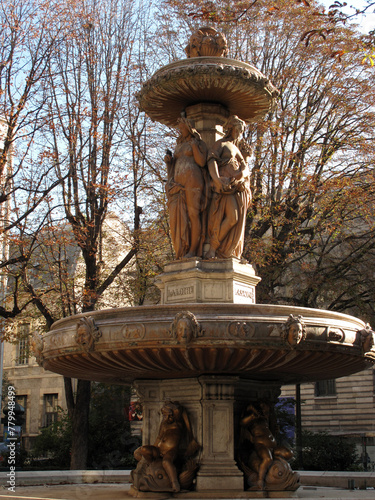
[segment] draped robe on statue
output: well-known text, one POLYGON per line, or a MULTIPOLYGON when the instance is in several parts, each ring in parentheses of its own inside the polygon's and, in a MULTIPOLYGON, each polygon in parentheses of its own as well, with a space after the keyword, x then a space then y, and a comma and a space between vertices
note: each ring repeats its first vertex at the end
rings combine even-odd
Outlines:
MULTIPOLYGON (((221 258, 227 258, 234 257, 241 258, 244 242, 245 225, 246 215, 251 199, 250 183, 249 176, 247 175, 242 178, 231 182, 227 189, 220 193, 214 192, 212 198, 208 218, 209 222, 208 229, 208 233, 211 245, 216 250, 216 257, 221 258), (223 236, 221 233, 226 213, 234 210, 237 212, 237 223, 223 236)), ((221 158, 214 153, 210 153, 209 159, 214 159, 217 163, 220 177, 231 178, 232 174, 240 170, 240 166, 236 158, 221 158)))

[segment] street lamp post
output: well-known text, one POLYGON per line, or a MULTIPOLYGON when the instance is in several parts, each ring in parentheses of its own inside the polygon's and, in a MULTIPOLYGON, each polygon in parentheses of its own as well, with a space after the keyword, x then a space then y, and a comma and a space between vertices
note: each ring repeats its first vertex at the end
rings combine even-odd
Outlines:
POLYGON ((302 429, 301 406, 301 389, 300 384, 296 384, 296 444, 297 458, 300 468, 303 469, 303 458, 302 429))

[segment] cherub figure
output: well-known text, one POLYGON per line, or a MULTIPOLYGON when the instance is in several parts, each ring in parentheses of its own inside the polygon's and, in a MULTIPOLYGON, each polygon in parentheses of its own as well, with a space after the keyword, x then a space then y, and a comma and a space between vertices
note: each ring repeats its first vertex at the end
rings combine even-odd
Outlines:
POLYGON ((248 439, 251 444, 251 451, 249 457, 248 467, 250 468, 250 477, 254 476, 256 480, 252 482, 257 489, 264 490, 266 477, 271 466, 275 460, 280 459, 284 461, 288 461, 292 458, 293 454, 289 449, 283 446, 278 446, 275 438, 273 432, 276 432, 276 422, 272 417, 270 404, 262 401, 255 404, 248 405, 245 414, 241 420, 241 426, 246 432, 248 439), (271 431, 270 427, 275 427, 275 430, 271 431))
POLYGON ((182 443, 187 439, 188 445, 185 456, 190 457, 194 455, 200 447, 193 437, 187 414, 183 407, 176 402, 169 401, 164 404, 161 411, 163 418, 154 445, 143 445, 134 452, 134 456, 140 463, 133 475, 134 486, 141 491, 166 491, 179 492, 181 488, 179 477, 176 466, 176 461, 178 457, 182 443), (166 474, 166 479, 160 472, 160 468, 159 463, 166 474), (145 461, 148 466, 154 465, 154 468, 143 467, 145 461), (159 470, 159 474, 154 472, 159 470))

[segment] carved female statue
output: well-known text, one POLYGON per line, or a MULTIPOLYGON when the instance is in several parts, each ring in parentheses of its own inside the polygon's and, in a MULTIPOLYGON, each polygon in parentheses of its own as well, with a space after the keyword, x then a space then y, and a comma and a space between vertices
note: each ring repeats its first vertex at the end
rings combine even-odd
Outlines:
POLYGON ((205 201, 205 184, 203 168, 206 164, 207 148, 200 135, 193 127, 191 121, 185 118, 179 118, 178 123, 180 134, 177 140, 177 144, 173 155, 168 150, 165 159, 168 171, 168 181, 166 187, 170 220, 171 236, 177 259, 202 256, 202 252, 205 235, 205 222, 202 217, 205 201))
POLYGON ((246 150, 240 147, 240 139, 246 124, 234 114, 227 121, 225 125, 226 135, 215 143, 208 155, 208 167, 212 182, 213 195, 208 216, 208 231, 210 247, 205 257, 210 258, 218 257, 223 258, 235 257, 240 258, 243 250, 246 213, 251 200, 250 181, 250 172, 246 160, 250 153, 250 147, 246 150))

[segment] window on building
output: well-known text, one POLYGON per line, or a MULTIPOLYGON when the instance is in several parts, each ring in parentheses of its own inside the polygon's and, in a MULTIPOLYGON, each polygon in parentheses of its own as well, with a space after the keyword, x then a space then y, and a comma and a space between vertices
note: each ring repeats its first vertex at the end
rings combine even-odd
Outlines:
POLYGON ((373 392, 375 395, 375 369, 373 369, 373 392))
POLYGON ((24 365, 28 364, 28 362, 30 355, 30 325, 25 323, 19 326, 19 342, 17 346, 17 352, 16 363, 19 365, 24 365))
POLYGON ((43 426, 46 427, 50 426, 53 423, 57 421, 58 417, 58 394, 44 394, 44 409, 43 426))
POLYGON ((315 397, 323 397, 336 396, 336 383, 335 379, 328 379, 330 380, 326 380, 320 381, 315 383, 315 397))

